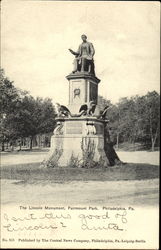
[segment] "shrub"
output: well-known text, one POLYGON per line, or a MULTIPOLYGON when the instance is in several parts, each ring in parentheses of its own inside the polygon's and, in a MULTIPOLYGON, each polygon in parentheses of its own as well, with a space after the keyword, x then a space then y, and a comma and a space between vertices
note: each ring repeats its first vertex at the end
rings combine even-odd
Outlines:
POLYGON ((74 157, 73 151, 71 156, 67 167, 76 168, 82 167, 82 161, 83 160, 79 159, 78 155, 77 158, 75 155, 74 157))
POLYGON ((46 161, 42 162, 41 166, 50 168, 54 168, 59 166, 58 162, 63 152, 63 149, 61 148, 59 149, 55 149, 54 153, 52 154, 50 158, 46 161))
POLYGON ((97 166, 95 165, 99 164, 95 161, 94 160, 95 150, 96 146, 94 142, 94 139, 93 141, 89 138, 87 137, 83 137, 85 138, 82 138, 81 146, 83 158, 82 161, 82 167, 87 168, 92 168, 97 166))

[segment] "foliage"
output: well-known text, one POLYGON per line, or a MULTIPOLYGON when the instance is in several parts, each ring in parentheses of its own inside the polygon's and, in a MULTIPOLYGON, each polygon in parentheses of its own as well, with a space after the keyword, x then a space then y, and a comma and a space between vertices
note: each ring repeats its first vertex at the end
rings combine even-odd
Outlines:
POLYGON ((74 156, 73 152, 72 154, 69 161, 68 166, 69 167, 73 168, 77 168, 82 167, 82 162, 81 158, 80 160, 78 156, 74 156))
MULTIPOLYGON (((125 97, 120 99, 118 103, 114 105, 111 104, 110 108, 107 115, 110 122, 109 124, 111 140, 119 147, 119 143, 126 142, 132 143, 134 144, 139 142, 140 143, 148 148, 151 147, 152 151, 157 144, 159 147, 159 126, 160 100, 160 96, 156 91, 152 91, 143 96, 134 96, 129 98, 125 97)), ((105 102, 106 101, 100 101, 103 103, 109 103, 109 101, 105 102)), ((104 104, 102 108, 106 105, 104 104)))
POLYGON ((1 128, 0 139, 2 146, 2 152, 4 149, 4 142, 8 141, 11 138, 16 136, 14 129, 9 127, 9 118, 12 113, 13 115, 13 113, 17 106, 20 100, 20 96, 16 88, 14 87, 13 82, 9 81, 9 79, 5 77, 4 72, 5 71, 1 69, 0 72, 0 105, 1 109, 0 116, 0 120, 1 128))
POLYGON ((45 160, 41 163, 41 167, 43 167, 54 168, 59 166, 58 162, 63 153, 63 149, 61 148, 57 149, 56 148, 53 154, 52 154, 50 158, 46 161, 45 160))
POLYGON ((89 138, 88 137, 84 137, 83 139, 82 137, 81 147, 83 156, 82 163, 82 167, 87 168, 89 168, 96 167, 97 164, 98 163, 94 161, 95 149, 96 145, 95 145, 94 141, 93 141, 89 138))
POLYGON ((2 150, 4 150, 4 142, 8 141, 13 141, 18 138, 30 137, 31 141, 30 148, 32 148, 32 142, 34 137, 38 134, 47 133, 52 132, 55 126, 55 119, 56 113, 53 105, 50 98, 43 99, 39 97, 35 98, 28 94, 28 92, 22 91, 14 87, 13 83, 9 79, 5 77, 3 69, 0 73, 0 96, 1 114, 0 118, 1 126, 1 133, 0 137, 2 145, 2 150))
POLYGON ((12 126, 14 126, 15 130, 18 128, 20 138, 21 137, 27 137, 29 136, 32 140, 35 135, 38 134, 47 133, 53 131, 55 124, 55 112, 50 99, 47 99, 43 100, 42 98, 38 98, 34 99, 31 95, 26 95, 22 100, 19 105, 18 109, 16 110, 16 114, 14 111, 11 121, 12 126))

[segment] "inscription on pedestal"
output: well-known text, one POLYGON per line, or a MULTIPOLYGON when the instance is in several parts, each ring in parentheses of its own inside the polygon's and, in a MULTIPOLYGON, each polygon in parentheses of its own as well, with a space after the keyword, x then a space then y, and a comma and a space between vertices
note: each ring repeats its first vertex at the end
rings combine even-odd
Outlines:
POLYGON ((66 134, 82 134, 82 123, 74 122, 68 122, 66 125, 66 134))

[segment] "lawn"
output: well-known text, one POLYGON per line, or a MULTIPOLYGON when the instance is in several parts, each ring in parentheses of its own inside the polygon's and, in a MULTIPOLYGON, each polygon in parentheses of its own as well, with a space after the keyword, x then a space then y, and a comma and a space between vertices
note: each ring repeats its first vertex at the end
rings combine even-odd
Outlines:
POLYGON ((147 164, 126 163, 120 166, 109 167, 107 168, 95 168, 91 169, 79 168, 41 168, 39 163, 31 163, 27 164, 20 164, 8 166, 1 167, 1 178, 3 179, 20 180, 24 183, 30 183, 34 184, 38 181, 58 182, 59 183, 75 181, 109 181, 130 180, 140 180, 158 178, 159 172, 159 167, 155 165, 147 164))
POLYGON ((149 205, 154 205, 158 203, 158 186, 159 166, 155 164, 146 163, 147 159, 146 155, 150 155, 151 163, 156 162, 156 151, 154 154, 145 152, 138 153, 139 157, 137 157, 137 152, 130 152, 130 153, 133 162, 129 162, 125 164, 118 166, 103 168, 95 168, 91 169, 79 168, 40 168, 40 162, 46 153, 47 152, 18 152, 20 153, 6 154, 2 157, 2 163, 4 163, 1 167, 2 203, 6 204, 11 203, 28 203, 32 204, 36 202, 45 202, 53 204, 93 204, 97 205, 99 204, 118 205, 130 202, 130 204, 149 205), (141 157, 143 163, 138 163, 134 162, 141 157), (23 162, 24 156, 26 157, 24 163, 23 162), (26 162, 28 158, 29 163, 26 162))

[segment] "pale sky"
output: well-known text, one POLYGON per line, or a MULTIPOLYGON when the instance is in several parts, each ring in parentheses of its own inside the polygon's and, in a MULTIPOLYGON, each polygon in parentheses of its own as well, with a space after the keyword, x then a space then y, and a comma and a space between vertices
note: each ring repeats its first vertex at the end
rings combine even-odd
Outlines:
POLYGON ((75 1, 44 1, 32 0, 28 1, 2 0, 2 20, 1 31, 2 35, 1 50, 2 54, 1 65, 4 69, 7 77, 14 81, 16 87, 29 91, 32 96, 48 97, 52 98, 53 102, 58 102, 62 104, 68 104, 68 82, 65 77, 73 70, 73 55, 68 52, 68 47, 76 51, 81 41, 80 35, 86 34, 89 41, 93 43, 96 53, 94 58, 95 62, 96 74, 101 81, 99 85, 99 94, 110 100, 114 103, 121 97, 136 95, 143 95, 150 91, 156 90, 159 93, 160 59, 160 3, 156 1, 150 2, 131 2, 123 1, 119 2, 95 1, 75 1))

